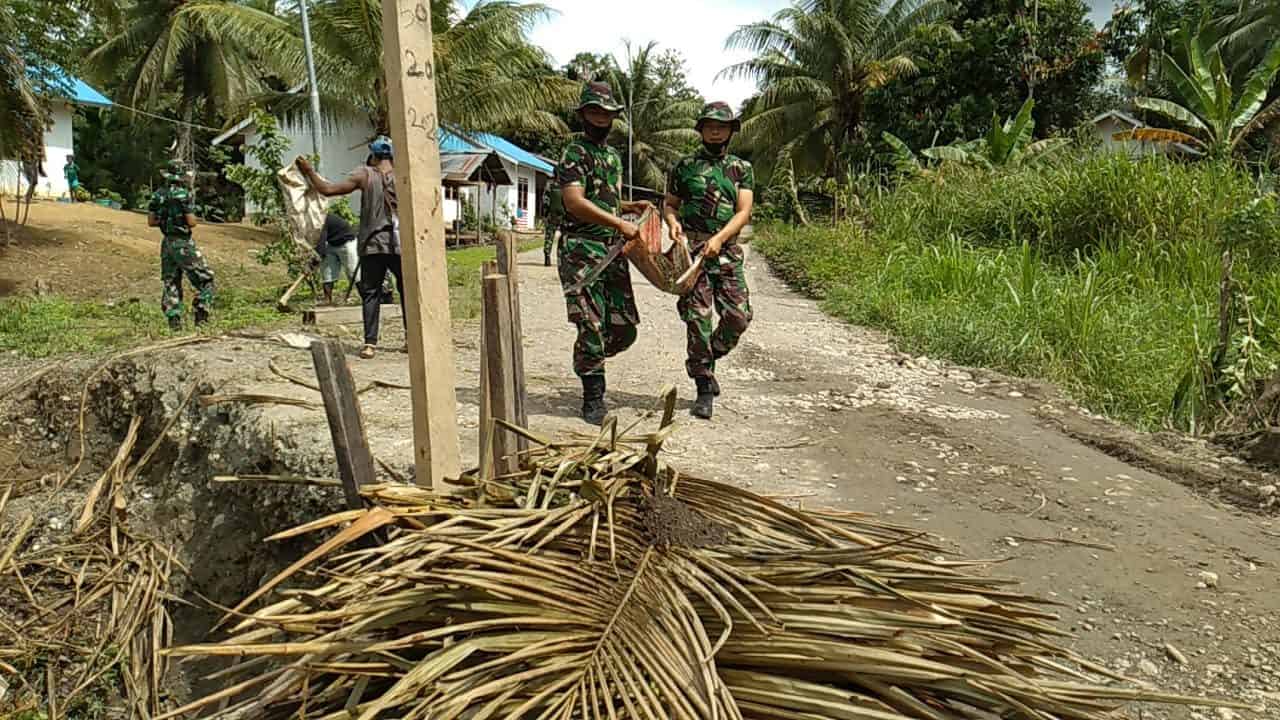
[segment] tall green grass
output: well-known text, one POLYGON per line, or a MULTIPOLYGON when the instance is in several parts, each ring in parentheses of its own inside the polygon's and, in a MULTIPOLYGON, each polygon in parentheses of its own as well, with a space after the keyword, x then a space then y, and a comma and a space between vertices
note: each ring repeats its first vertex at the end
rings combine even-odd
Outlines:
POLYGON ((1192 428, 1204 403, 1172 403, 1177 386, 1200 371, 1216 340, 1222 250, 1231 247, 1235 256, 1234 278, 1248 293, 1262 360, 1280 358, 1273 328, 1280 316, 1280 227, 1273 213, 1245 211, 1258 194, 1250 176, 1229 165, 1183 165, 1160 159, 1135 160, 1119 155, 1081 156, 1050 165, 993 172, 962 168, 914 180, 870 200, 864 223, 833 228, 768 227, 761 233, 760 248, 785 275, 823 299, 827 310, 850 321, 889 329, 908 349, 1056 382, 1096 410, 1149 428, 1171 423, 1192 428))

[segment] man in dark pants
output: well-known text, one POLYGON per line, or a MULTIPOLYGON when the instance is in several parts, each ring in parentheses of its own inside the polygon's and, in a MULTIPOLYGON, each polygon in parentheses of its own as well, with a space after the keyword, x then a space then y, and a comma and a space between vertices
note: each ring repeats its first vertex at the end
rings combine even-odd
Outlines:
POLYGON ((360 280, 358 285, 363 305, 364 344, 359 357, 366 359, 374 357, 378 343, 383 284, 388 271, 395 277, 404 323, 404 294, 392 144, 390 139, 380 136, 369 144, 370 155, 367 165, 356 169, 344 180, 332 182, 320 176, 305 158, 299 157, 295 163, 316 191, 328 197, 345 195, 361 190, 361 207, 357 249, 360 257, 360 280))

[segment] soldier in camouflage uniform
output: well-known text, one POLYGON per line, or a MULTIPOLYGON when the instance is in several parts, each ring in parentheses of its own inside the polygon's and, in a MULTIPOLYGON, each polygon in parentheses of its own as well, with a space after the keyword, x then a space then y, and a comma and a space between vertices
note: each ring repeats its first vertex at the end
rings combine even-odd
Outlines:
POLYGON ((562 193, 560 187, 553 181, 548 186, 544 192, 540 213, 544 221, 544 265, 550 268, 552 251, 556 243, 564 217, 564 211, 562 193))
POLYGON ((205 259, 195 245, 191 230, 197 223, 194 212, 192 195, 183 183, 184 170, 180 162, 171 160, 164 175, 166 186, 154 193, 149 206, 148 226, 160 228, 163 234, 161 249, 161 271, 163 286, 161 305, 172 330, 182 329, 183 306, 182 279, 184 273, 197 293, 193 304, 195 325, 200 325, 208 322, 213 300, 214 277, 205 259))
POLYGON ((677 162, 670 174, 663 214, 673 237, 688 241, 692 254, 704 256, 704 269, 693 289, 679 300, 676 307, 687 328, 687 372, 697 385, 697 397, 691 414, 706 419, 712 418, 714 397, 721 392, 714 373, 717 360, 733 350, 753 317, 744 271, 744 253, 738 242, 738 234, 749 221, 753 202, 754 176, 751 164, 726 151, 733 133, 740 129, 740 121, 726 102, 713 102, 704 107, 695 126, 702 136, 703 149, 677 162), (713 310, 720 315, 719 325, 713 328, 713 310))
POLYGON ((580 288, 575 287, 606 256, 614 244, 634 239, 640 234, 636 225, 619 217, 620 212, 641 213, 651 205, 646 202, 629 203, 621 200, 622 159, 607 143, 608 132, 623 106, 615 102, 610 87, 604 82, 587 83, 582 92, 578 111, 585 133, 568 144, 556 171, 556 182, 561 187, 566 214, 561 227, 562 236, 559 254, 559 272, 570 322, 578 328, 573 353, 573 366, 583 385, 583 420, 598 425, 605 419, 605 360, 631 347, 637 336, 638 312, 633 295, 628 262, 621 254, 593 281, 580 288))

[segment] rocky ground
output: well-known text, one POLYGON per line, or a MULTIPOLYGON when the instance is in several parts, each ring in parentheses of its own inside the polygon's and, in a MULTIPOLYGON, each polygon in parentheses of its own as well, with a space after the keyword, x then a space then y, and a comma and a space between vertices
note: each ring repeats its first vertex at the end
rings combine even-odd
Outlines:
MULTIPOLYGON (((723 395, 713 422, 688 421, 667 444, 666 460, 683 471, 735 483, 798 505, 839 507, 876 514, 934 533, 954 552, 992 560, 992 572, 1021 580, 1027 590, 1057 600, 1078 649, 1141 681, 1192 694, 1209 693, 1254 703, 1263 709, 1253 717, 1280 717, 1280 526, 1263 476, 1246 503, 1212 485, 1191 486, 1128 464, 1074 439, 1072 429, 1105 426, 1076 410, 1052 390, 897 352, 885 336, 831 320, 810 301, 791 293, 753 256, 749 276, 757 319, 740 347, 720 368, 723 395)), ((286 378, 311 379, 310 353, 275 336, 226 338, 131 362, 146 381, 132 390, 142 397, 159 386, 201 383, 204 393, 292 398, 309 406, 231 401, 202 410, 200 421, 173 430, 184 442, 175 460, 191 476, 272 470, 332 475, 331 445, 318 393, 286 378)), ((579 390, 568 369, 571 338, 553 269, 542 268, 540 255, 521 258, 523 320, 532 427, 545 435, 588 431, 577 418, 579 390)), ((625 423, 656 407, 659 388, 674 381, 681 389, 683 418, 692 386, 683 373, 684 333, 671 299, 636 280, 643 323, 637 346, 609 364, 610 402, 625 423)), ((180 534, 190 550, 234 536, 255 537, 288 524, 298 507, 283 493, 266 503, 230 486, 203 482, 180 501, 191 506, 180 534), (236 515, 252 503, 256 527, 236 515)), ((362 393, 361 401, 374 455, 396 471, 407 471, 412 459, 412 431, 408 392, 384 385, 362 393)), ((478 425, 478 328, 472 323, 454 327, 463 457, 474 463, 478 425)), ((395 385, 408 381, 399 329, 388 329, 381 355, 371 361, 351 360, 358 388, 377 380, 395 385)), ((1228 718, 1233 712, 1145 706, 1141 718, 1228 718)), ((40 431, 17 420, 2 428, 6 436, 40 443, 40 431)), ((173 487, 156 489, 157 501, 177 513, 173 487)), ((67 427, 44 439, 50 449, 65 447, 67 427)), ((166 389, 162 405, 171 410, 182 392, 166 389)), ((307 508, 335 500, 323 493, 308 496, 307 508)), ((356 348, 356 326, 341 330, 356 348)), ((235 564, 229 550, 216 563, 235 564)), ((1232 459, 1206 458, 1221 467, 1232 459)), ((138 410, 125 404, 117 415, 138 410)))

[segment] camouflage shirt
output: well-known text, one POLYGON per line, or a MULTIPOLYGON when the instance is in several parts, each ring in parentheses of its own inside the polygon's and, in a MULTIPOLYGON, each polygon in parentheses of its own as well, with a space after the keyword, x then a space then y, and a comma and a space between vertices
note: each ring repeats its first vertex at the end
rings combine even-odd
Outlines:
POLYGON ((540 213, 545 223, 548 228, 555 229, 564 222, 565 213, 561 188, 553 185, 545 190, 540 213))
POLYGON ((754 190, 754 173, 750 163, 730 154, 716 158, 704 149, 682 159, 672 168, 667 192, 680 200, 679 219, 685 230, 691 232, 714 233, 723 228, 735 213, 739 190, 754 190))
MULTIPOLYGON (((556 169, 556 181, 562 189, 576 185, 584 188, 585 198, 606 212, 617 215, 620 209, 621 196, 622 162, 618 153, 612 147, 598 145, 582 136, 568 144, 556 169)), ((609 240, 618 235, 613 228, 582 221, 566 211, 561 228, 564 235, 609 240)))
POLYGON ((159 221, 159 227, 165 237, 191 238, 191 228, 187 225, 185 216, 194 212, 193 199, 186 187, 172 186, 161 189, 153 194, 149 207, 149 213, 156 216, 159 221))

